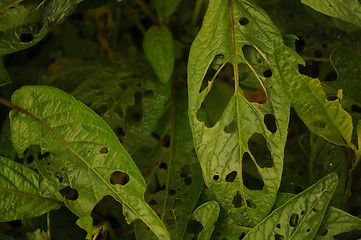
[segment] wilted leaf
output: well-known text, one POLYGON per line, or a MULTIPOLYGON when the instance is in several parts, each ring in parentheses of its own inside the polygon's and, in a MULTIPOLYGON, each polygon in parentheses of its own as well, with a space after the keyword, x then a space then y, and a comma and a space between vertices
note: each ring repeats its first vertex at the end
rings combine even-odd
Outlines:
POLYGON ((326 211, 327 207, 337 185, 337 174, 330 174, 309 188, 297 195, 275 210, 245 236, 244 240, 263 239, 273 239, 273 237, 277 239, 300 239, 309 240, 313 239, 320 225, 326 211))
POLYGON ((155 233, 160 238, 169 240, 169 236, 163 224, 153 211, 144 201, 145 181, 129 155, 124 149, 111 129, 100 117, 80 102, 75 100, 72 96, 52 87, 40 86, 27 86, 16 91, 12 96, 12 103, 20 108, 10 111, 10 118, 13 144, 19 155, 23 154, 24 150, 32 145, 40 145, 42 153, 50 153, 54 155, 53 159, 48 158, 48 170, 57 170, 66 173, 70 186, 61 191, 66 198, 65 205, 81 218, 77 221, 88 230, 90 215, 95 205, 108 194, 123 204, 124 214, 129 222, 138 218, 145 222, 155 233))
POLYGON ((144 37, 143 44, 144 53, 149 61, 155 72, 162 82, 165 83, 169 81, 171 77, 173 71, 175 58, 174 46, 172 33, 168 29, 167 27, 163 26, 162 27, 152 26, 146 33, 144 37))
POLYGON ((234 1, 210 0, 208 8, 201 29, 191 47, 188 69, 189 115, 195 146, 201 165, 206 184, 221 206, 221 219, 227 219, 229 225, 255 226, 259 222, 269 213, 274 202, 280 182, 283 164, 283 153, 286 139, 290 104, 280 85, 281 80, 277 72, 283 70, 273 63, 277 52, 272 44, 272 40, 280 45, 284 45, 282 35, 272 23, 265 12, 256 6, 250 1, 234 1), (210 127, 200 119, 201 105, 206 102, 217 82, 223 80, 234 89, 223 107, 219 109, 218 119, 210 127), (248 100, 239 85, 245 80, 238 75, 240 68, 247 69, 248 75, 253 75, 263 95, 257 93, 257 101, 248 100))
POLYGON ((360 3, 356 0, 325 0, 321 1, 307 0, 301 0, 302 3, 307 5, 324 14, 341 19, 345 21, 356 25, 360 27, 361 27, 361 7, 360 3))
MULTIPOLYGON (((148 184, 145 199, 152 207, 161 218, 169 231, 172 239, 176 239, 181 240, 185 232, 188 221, 192 217, 192 212, 201 192, 203 185, 203 181, 200 167, 196 157, 193 151, 193 144, 191 132, 187 116, 187 94, 184 88, 179 93, 172 92, 177 96, 172 96, 171 109, 164 114, 158 125, 158 131, 152 134, 157 139, 150 139, 159 141, 156 145, 149 148, 141 148, 133 155, 148 184)), ((136 224, 136 233, 137 239, 143 240, 148 239, 155 239, 144 224, 136 224)))
POLYGON ((60 208, 62 203, 60 193, 50 197, 44 197, 40 195, 38 188, 39 180, 38 181, 39 175, 32 170, 12 160, 0 156, 0 200, 0 222, 4 222, 39 216, 51 210, 60 208))

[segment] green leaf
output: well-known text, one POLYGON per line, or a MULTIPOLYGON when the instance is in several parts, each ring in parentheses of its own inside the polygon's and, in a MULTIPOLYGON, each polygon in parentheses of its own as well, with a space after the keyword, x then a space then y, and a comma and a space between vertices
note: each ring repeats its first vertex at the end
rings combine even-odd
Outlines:
POLYGON ((320 225, 326 211, 327 207, 337 185, 337 174, 330 174, 309 188, 294 197, 278 208, 254 228, 245 236, 244 240, 255 239, 272 239, 273 236, 277 239, 305 239, 303 240, 313 239, 320 225))
POLYGON ((283 164, 283 155, 287 132, 290 104, 280 85, 281 80, 276 72, 283 70, 273 63, 277 52, 272 43, 276 42, 280 45, 284 45, 282 35, 273 24, 265 12, 250 1, 232 1, 210 0, 202 27, 192 45, 189 58, 188 69, 189 117, 194 139, 195 148, 200 161, 206 185, 221 206, 221 214, 227 222, 221 223, 231 225, 235 228, 239 226, 254 226, 268 215, 275 200, 281 179, 283 164), (217 81, 222 81, 223 77, 225 82, 234 88, 225 105, 219 112, 218 121, 214 121, 214 126, 209 126, 198 117, 198 113, 202 111, 202 106, 212 94, 217 81), (239 87, 245 79, 238 75, 239 68, 248 69, 248 75, 252 75, 260 87, 257 91, 249 91, 239 87), (252 100, 252 94, 262 97, 257 101, 252 100), (220 65, 218 59, 223 59, 220 65), (216 66, 214 71, 211 66, 216 66))
POLYGON ((138 76, 132 72, 122 70, 117 64, 113 66, 98 68, 94 70, 87 69, 81 72, 81 77, 77 77, 78 80, 86 79, 75 89, 75 91, 71 94, 86 104, 101 116, 116 133, 127 151, 131 154, 137 150, 151 134, 164 110, 164 106, 170 95, 170 83, 162 84, 155 75, 151 75, 144 78, 138 76))
POLYGON ((319 231, 314 239, 317 240, 321 240, 344 239, 339 235, 341 234, 349 232, 356 230, 361 230, 361 219, 351 215, 348 213, 336 208, 331 207, 327 211, 321 224, 319 231))
POLYGON ((300 74, 298 70, 298 64, 304 64, 303 59, 294 51, 284 46, 274 43, 275 46, 278 52, 276 55, 276 61, 278 66, 284 70, 279 72, 282 79, 283 89, 288 95, 297 113, 311 131, 336 145, 345 146, 349 145, 351 140, 353 126, 351 116, 344 110, 342 108, 339 102, 335 101, 328 101, 322 88, 320 81, 317 79, 300 74))
POLYGON ((47 232, 42 231, 41 229, 37 229, 36 231, 28 233, 26 233, 28 240, 50 240, 50 238, 47 232))
POLYGON ((146 33, 143 40, 143 46, 144 52, 155 72, 162 82, 165 83, 169 81, 171 77, 173 71, 175 59, 175 53, 172 33, 168 29, 166 26, 158 27, 153 25, 146 33))
POLYGON ((5 68, 3 64, 3 60, 1 56, 0 57, 0 87, 8 84, 12 82, 11 81, 10 77, 5 68))
POLYGON ((322 1, 306 0, 301 0, 301 2, 318 11, 327 15, 338 18, 345 21, 356 25, 360 27, 361 27, 361 7, 360 3, 356 0, 326 0, 322 1))
POLYGON ((18 27, 6 30, 0 32, 0 55, 4 55, 25 49, 30 47, 38 43, 45 36, 47 29, 48 24, 45 22, 41 24, 32 24, 18 27))
POLYGON ((49 2, 48 2, 46 6, 46 10, 43 15, 50 21, 48 22, 54 22, 58 23, 65 19, 75 8, 79 3, 83 1, 84 0, 65 0, 61 1, 53 0, 49 2))
POLYGON ((180 0, 174 0, 170 1, 164 0, 154 0, 155 7, 157 12, 158 16, 164 19, 165 19, 169 18, 176 9, 180 2, 180 0))
POLYGON ((10 111, 10 116, 13 144, 20 157, 26 149, 32 145, 40 145, 42 153, 47 152, 53 154, 55 158, 47 158, 49 166, 48 170, 60 169, 57 172, 65 172, 71 186, 63 190, 66 199, 64 204, 83 220, 90 215, 94 207, 104 196, 109 195, 123 204, 124 214, 129 222, 137 218, 145 222, 160 239, 169 239, 169 235, 163 224, 154 212, 144 201, 145 181, 129 155, 124 149, 111 129, 102 119, 82 103, 75 100, 72 96, 53 87, 41 86, 25 86, 15 92, 12 96, 12 103, 20 108, 10 111))
POLYGON ((26 167, 9 159, 0 156, 0 197, 2 200, 0 203, 0 222, 4 222, 39 216, 51 210, 57 209, 62 205, 60 194, 48 198, 40 196, 38 189, 38 174, 26 167))
MULTIPOLYGON (((187 116, 187 94, 184 88, 172 97, 170 110, 165 113, 158 123, 158 127, 153 135, 159 135, 159 141, 154 145, 146 145, 134 154, 134 158, 142 172, 148 184, 147 191, 145 195, 145 199, 162 219, 173 239, 181 240, 186 229, 188 220, 192 217, 192 212, 202 190, 203 182, 200 166, 193 151, 193 144, 191 132, 187 116)), ((136 224, 136 237, 141 240, 150 239, 155 239, 144 224, 136 224)), ((150 140, 156 140, 152 136, 150 140)))
POLYGON ((210 202, 205 203, 200 206, 193 212, 192 219, 197 221, 201 223, 203 227, 202 231, 199 234, 197 238, 199 240, 209 240, 211 237, 219 214, 220 208, 218 203, 214 201, 210 201, 210 202))

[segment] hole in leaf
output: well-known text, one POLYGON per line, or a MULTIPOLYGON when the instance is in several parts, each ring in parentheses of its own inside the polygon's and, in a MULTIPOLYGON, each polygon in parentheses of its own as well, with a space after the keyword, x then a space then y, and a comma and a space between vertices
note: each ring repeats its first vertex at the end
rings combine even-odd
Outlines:
POLYGON ((246 202, 246 203, 249 208, 254 208, 252 209, 257 208, 257 206, 251 199, 247 199, 246 202))
POLYGON ((79 195, 78 196, 78 191, 76 189, 72 188, 69 186, 64 188, 59 191, 64 198, 65 196, 65 199, 70 200, 77 200, 79 195))
POLYGON ((230 123, 224 127, 224 131, 227 133, 232 133, 236 131, 237 129, 237 124, 235 120, 231 121, 230 123))
POLYGON ((167 163, 163 162, 159 165, 160 170, 161 169, 167 170, 167 167, 168 169, 167 163))
POLYGON ((143 96, 146 98, 152 98, 154 95, 154 91, 152 90, 146 90, 148 91, 144 91, 143 96))
POLYGON ((151 206, 154 206, 159 204, 156 200, 152 199, 147 203, 151 206))
POLYGON ((301 215, 304 215, 305 213, 305 211, 303 209, 301 212, 301 215))
POLYGON ((275 234, 275 240, 283 240, 286 238, 284 236, 279 234, 275 234))
POLYGON ((264 77, 267 78, 271 77, 273 73, 272 72, 270 69, 268 69, 264 71, 263 74, 264 77))
POLYGON ((32 156, 26 156, 25 160, 27 164, 31 164, 34 160, 34 157, 32 156))
POLYGON ((160 143, 163 147, 168 148, 170 145, 170 136, 171 135, 167 134, 161 139, 160 143))
POLYGON ((155 177, 151 178, 151 180, 148 185, 147 187, 147 191, 151 194, 157 193, 157 192, 165 190, 166 186, 167 185, 161 185, 159 181, 158 175, 155 175, 155 177))
POLYGON ((338 97, 336 96, 328 96, 327 99, 329 101, 334 101, 338 100, 338 97))
POLYGON ((235 208, 241 208, 242 206, 242 202, 243 200, 241 195, 239 191, 237 191, 235 196, 233 197, 232 204, 235 208))
POLYGON ((182 167, 180 175, 181 178, 185 178, 186 177, 190 174, 192 170, 191 171, 191 166, 188 164, 186 165, 183 167, 182 167))
POLYGON ((245 236, 246 234, 244 232, 239 236, 239 240, 242 240, 245 236))
MULTIPOLYGON (((190 220, 187 225, 187 232, 195 235, 195 237, 197 237, 199 234, 203 229, 203 225, 199 222, 195 220, 190 220)), ((196 238, 194 238, 196 239, 198 238, 196 238)))
POLYGON ((325 128, 326 127, 326 123, 321 121, 316 121, 312 124, 315 126, 321 128, 325 128))
POLYGON ((224 59, 223 55, 216 55, 213 60, 204 77, 200 88, 199 93, 203 91, 208 85, 211 80, 212 80, 215 75, 217 71, 217 70, 222 63, 219 66, 218 62, 220 62, 219 59, 224 59))
POLYGON ((33 35, 30 33, 23 33, 22 35, 21 33, 20 40, 21 42, 28 43, 33 41, 33 35))
POLYGON ((242 25, 243 26, 248 24, 249 22, 248 18, 244 17, 242 17, 239 21, 240 25, 242 25))
POLYGON ((313 212, 318 212, 318 208, 317 210, 314 206, 312 209, 313 212))
POLYGON ((213 180, 217 181, 218 179, 219 181, 219 177, 220 178, 218 173, 214 173, 213 180))
POLYGON ((267 97, 265 91, 259 89, 254 91, 245 89, 242 89, 244 97, 245 97, 248 102, 253 102, 257 103, 262 104, 267 102, 267 97))
POLYGON ((333 71, 335 72, 331 72, 327 74, 324 80, 324 81, 329 82, 336 81, 338 77, 338 76, 337 72, 333 71))
POLYGON ((321 225, 318 230, 317 234, 315 235, 322 236, 326 236, 328 232, 327 228, 325 226, 321 225))
POLYGON ((100 149, 100 153, 103 154, 107 154, 108 152, 108 148, 106 147, 104 147, 100 149))
POLYGON ((187 177, 184 179, 185 185, 190 185, 192 182, 192 177, 187 177))
POLYGON ((257 169, 248 152, 243 153, 242 164, 242 175, 243 183, 248 189, 253 190, 262 190, 264 186, 264 182, 259 174, 257 169))
POLYGON ((297 53, 299 53, 303 51, 304 47, 306 44, 306 43, 302 37, 299 37, 299 38, 295 40, 295 48, 297 53))
POLYGON ((274 115, 272 114, 266 114, 264 117, 264 122, 267 128, 271 133, 275 133, 277 130, 276 120, 274 115))
POLYGON ((197 112, 197 120, 205 122, 206 127, 212 127, 218 122, 222 115, 227 105, 232 97, 234 93, 233 69, 233 66, 228 62, 219 72, 214 81, 212 87, 203 101, 201 108, 197 112))
POLYGON ((143 114, 143 96, 141 92, 138 91, 134 93, 134 105, 131 106, 127 108, 126 113, 127 117, 128 116, 127 120, 129 121, 133 120, 134 122, 132 123, 138 123, 141 121, 143 114))
POLYGON ((111 175, 110 180, 111 184, 116 185, 116 184, 125 185, 129 182, 129 175, 126 173, 122 171, 114 171, 111 175))
POLYGON ((159 141, 160 139, 160 135, 154 132, 152 132, 151 135, 152 137, 159 141))
POLYGON ((237 171, 232 171, 231 173, 227 174, 226 179, 225 177, 226 182, 234 182, 235 179, 237 175, 237 171))
POLYGON ((352 105, 351 106, 351 111, 361 113, 361 107, 358 106, 354 104, 352 105))
POLYGON ((297 213, 293 213, 290 218, 289 223, 290 226, 292 227, 296 227, 298 225, 299 219, 299 215, 297 213))
POLYGON ((312 230, 310 229, 305 230, 308 232, 309 232, 312 230))
POLYGON ((40 153, 39 151, 38 159, 43 159, 51 155, 49 154, 51 153, 47 152, 43 153, 45 154, 40 154, 40 153))
POLYGON ((174 189, 170 189, 168 192, 168 193, 170 196, 174 196, 176 194, 176 190, 174 189))
POLYGON ((251 153, 254 157, 259 167, 263 168, 266 167, 271 167, 273 166, 273 162, 270 150, 269 150, 265 139, 263 135, 258 133, 254 133, 249 139, 248 142, 248 146, 251 153))
POLYGON ((281 227, 280 223, 279 222, 276 226, 276 228, 280 229, 281 227))

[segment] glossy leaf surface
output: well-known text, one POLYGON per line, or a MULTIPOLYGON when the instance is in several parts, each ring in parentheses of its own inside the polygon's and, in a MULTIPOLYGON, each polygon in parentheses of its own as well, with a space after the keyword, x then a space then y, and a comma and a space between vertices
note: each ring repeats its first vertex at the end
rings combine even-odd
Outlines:
MULTIPOLYGON (((48 170, 56 171, 60 174, 65 172, 70 185, 63 193, 66 197, 65 205, 80 217, 79 224, 88 230, 91 221, 90 215, 94 207, 104 196, 109 195, 123 204, 124 214, 129 222, 139 218, 147 224, 160 239, 169 239, 169 235, 163 224, 154 212, 144 201, 145 181, 129 155, 122 146, 113 132, 102 119, 82 103, 75 100, 72 96, 52 87, 40 86, 24 87, 16 91, 12 96, 12 103, 25 110, 20 111, 16 110, 11 111, 10 116, 13 144, 20 157, 26 149, 32 145, 40 145, 42 153, 49 152, 54 158, 45 158, 48 162, 48 170)), ((57 174, 53 174, 54 180, 57 174)))
POLYGON ((230 224, 253 226, 264 218, 269 212, 274 202, 280 182, 283 164, 283 151, 286 139, 289 116, 289 102, 280 85, 281 80, 277 72, 282 70, 273 62, 277 53, 272 41, 284 46, 282 36, 264 11, 256 6, 250 1, 230 1, 210 0, 208 8, 201 29, 193 43, 191 49, 188 66, 189 115, 196 151, 200 161, 205 181, 224 211, 230 224), (233 91, 214 126, 207 126, 201 116, 202 110, 201 106, 212 90, 217 81, 222 81, 221 70, 232 75, 228 78, 235 80, 227 83, 234 87, 233 91), (256 84, 257 90, 241 89, 244 79, 239 74, 240 70, 247 72, 248 76, 252 76, 256 84), (267 155, 268 162, 264 162, 262 153, 267 155), (251 149, 251 145, 260 147, 251 149), (257 186, 253 186, 256 182, 261 183, 257 186), (214 67, 213 74, 209 75, 214 67))
POLYGON ((305 239, 303 240, 313 239, 320 225, 326 211, 327 207, 337 185, 337 174, 330 174, 306 190, 292 198, 283 205, 275 210, 245 236, 244 240, 257 239, 305 239))
POLYGON ((0 200, 0 222, 14 221, 15 220, 34 217, 42 215, 48 211, 60 208, 62 201, 60 194, 55 195, 57 196, 45 197, 41 196, 38 189, 39 177, 34 171, 12 160, 0 156, 0 200))

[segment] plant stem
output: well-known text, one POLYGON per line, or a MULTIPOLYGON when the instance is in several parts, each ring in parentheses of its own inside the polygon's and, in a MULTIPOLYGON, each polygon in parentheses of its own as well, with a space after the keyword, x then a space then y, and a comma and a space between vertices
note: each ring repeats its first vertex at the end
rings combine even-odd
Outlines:
POLYGON ((193 14, 191 22, 191 30, 192 28, 193 30, 196 25, 197 21, 199 17, 200 11, 203 4, 203 1, 205 0, 197 0, 194 11, 193 10, 193 14))
POLYGON ((129 14, 129 15, 132 19, 136 25, 138 29, 142 34, 143 35, 144 35, 146 31, 144 27, 139 20, 137 15, 134 12, 129 6, 129 5, 125 3, 125 5, 124 3, 126 9, 129 14))
POLYGON ((160 26, 160 23, 158 19, 154 13, 150 11, 150 10, 144 2, 141 1, 143 0, 133 0, 149 17, 156 25, 160 26))

